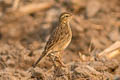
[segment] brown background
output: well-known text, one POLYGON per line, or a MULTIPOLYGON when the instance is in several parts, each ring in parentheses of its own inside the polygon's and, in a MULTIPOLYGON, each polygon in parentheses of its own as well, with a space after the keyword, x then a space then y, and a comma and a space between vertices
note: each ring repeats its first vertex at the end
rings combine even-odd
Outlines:
POLYGON ((0 80, 34 80, 38 79, 49 80, 101 80, 117 80, 119 78, 120 74, 120 68, 119 61, 115 59, 109 60, 103 59, 105 58, 100 59, 96 58, 95 54, 97 54, 105 49, 117 41, 120 40, 120 1, 118 0, 20 0, 17 7, 14 5, 16 5, 15 0, 6 0, 2 1, 2 0, 0 2, 0 80), (59 16, 62 12, 70 12, 73 14, 73 18, 71 22, 70 23, 72 29, 73 35, 72 41, 69 46, 63 53, 63 57, 62 59, 64 63, 68 65, 68 67, 63 70, 60 74, 66 72, 70 74, 69 76, 64 74, 61 76, 54 75, 54 70, 56 69, 51 69, 52 67, 51 60, 50 62, 48 58, 45 58, 42 62, 38 64, 37 68, 34 70, 36 71, 33 75, 28 72, 34 62, 38 59, 42 52, 46 42, 49 38, 50 34, 57 25, 59 16), (80 54, 81 52, 82 58, 85 60, 81 60, 80 54), (31 78, 31 76, 33 77, 35 78, 31 78))

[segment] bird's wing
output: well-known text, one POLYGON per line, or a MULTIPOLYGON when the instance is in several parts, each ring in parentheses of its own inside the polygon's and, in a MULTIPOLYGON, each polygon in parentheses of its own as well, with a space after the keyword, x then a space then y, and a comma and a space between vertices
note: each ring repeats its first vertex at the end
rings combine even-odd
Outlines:
POLYGON ((56 45, 59 45, 59 43, 62 39, 63 38, 65 37, 60 35, 64 35, 63 34, 62 30, 63 32, 62 27, 58 26, 60 27, 56 27, 56 28, 51 35, 45 47, 46 52, 47 51, 52 49, 56 47, 56 45))

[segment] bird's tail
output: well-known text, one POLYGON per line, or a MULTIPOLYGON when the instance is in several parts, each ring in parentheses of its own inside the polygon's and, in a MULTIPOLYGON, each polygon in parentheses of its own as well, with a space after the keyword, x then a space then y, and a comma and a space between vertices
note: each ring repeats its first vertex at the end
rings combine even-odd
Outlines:
POLYGON ((36 66, 43 58, 43 57, 48 53, 44 51, 37 61, 32 65, 34 69, 36 66))

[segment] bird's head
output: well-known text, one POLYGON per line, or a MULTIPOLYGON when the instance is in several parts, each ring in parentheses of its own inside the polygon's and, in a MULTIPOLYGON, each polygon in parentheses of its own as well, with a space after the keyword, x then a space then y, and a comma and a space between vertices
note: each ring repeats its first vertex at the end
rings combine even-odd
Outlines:
POLYGON ((61 14, 59 19, 60 21, 61 23, 61 21, 64 22, 69 22, 72 18, 72 14, 67 12, 65 12, 61 14))

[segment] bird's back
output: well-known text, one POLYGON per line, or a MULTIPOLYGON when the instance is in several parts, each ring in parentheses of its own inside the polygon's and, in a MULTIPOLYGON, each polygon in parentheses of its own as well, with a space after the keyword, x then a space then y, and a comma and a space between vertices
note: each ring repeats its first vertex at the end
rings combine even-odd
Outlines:
POLYGON ((67 47, 71 40, 72 36, 71 28, 70 27, 68 23, 62 23, 64 24, 59 24, 57 28, 56 26, 56 28, 51 35, 45 47, 45 51, 49 52, 54 51, 52 52, 57 51, 61 51, 65 49, 67 47))

